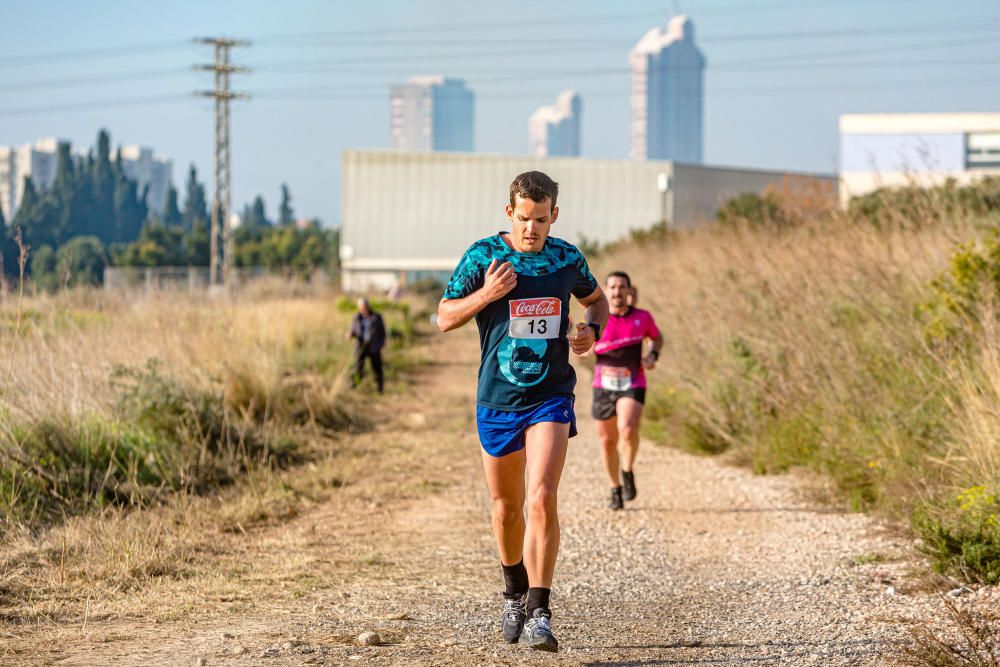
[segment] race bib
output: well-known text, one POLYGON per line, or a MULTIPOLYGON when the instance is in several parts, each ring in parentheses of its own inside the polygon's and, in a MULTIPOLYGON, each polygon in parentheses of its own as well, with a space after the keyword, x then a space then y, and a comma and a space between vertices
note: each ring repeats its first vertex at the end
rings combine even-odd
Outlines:
POLYGON ((601 367, 601 385, 603 389, 613 391, 625 391, 630 389, 632 385, 631 374, 628 368, 620 367, 601 367))
POLYGON ((561 299, 549 297, 541 298, 514 300, 509 301, 510 312, 509 333, 510 338, 521 339, 553 339, 559 336, 561 321, 561 299))

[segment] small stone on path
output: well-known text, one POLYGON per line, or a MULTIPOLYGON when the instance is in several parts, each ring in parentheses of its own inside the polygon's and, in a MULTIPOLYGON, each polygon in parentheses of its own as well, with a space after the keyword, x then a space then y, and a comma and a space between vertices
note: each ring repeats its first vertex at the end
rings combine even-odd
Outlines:
POLYGON ((381 644, 381 638, 377 633, 368 631, 370 632, 364 632, 359 635, 357 639, 358 643, 363 646, 377 646, 381 644))

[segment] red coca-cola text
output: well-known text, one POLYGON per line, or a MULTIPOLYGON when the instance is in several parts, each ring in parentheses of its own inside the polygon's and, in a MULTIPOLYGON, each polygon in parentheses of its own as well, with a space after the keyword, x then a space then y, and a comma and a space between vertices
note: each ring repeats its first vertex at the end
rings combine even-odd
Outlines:
POLYGON ((547 298, 543 298, 516 300, 510 302, 510 317, 541 317, 559 315, 561 314, 561 301, 556 298, 547 298))

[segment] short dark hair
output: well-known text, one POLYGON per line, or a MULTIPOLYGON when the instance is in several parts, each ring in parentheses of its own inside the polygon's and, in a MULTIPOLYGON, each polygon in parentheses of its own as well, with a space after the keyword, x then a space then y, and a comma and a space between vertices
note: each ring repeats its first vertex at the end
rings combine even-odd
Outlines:
POLYGON ((530 199, 536 202, 542 202, 547 198, 551 200, 551 209, 555 210, 558 193, 558 184, 542 171, 529 171, 518 175, 510 185, 510 203, 511 207, 515 206, 516 197, 530 199))
POLYGON ((627 283, 627 287, 631 288, 631 282, 630 278, 628 274, 622 271, 613 271, 608 274, 606 278, 605 284, 613 277, 619 277, 624 279, 627 283))

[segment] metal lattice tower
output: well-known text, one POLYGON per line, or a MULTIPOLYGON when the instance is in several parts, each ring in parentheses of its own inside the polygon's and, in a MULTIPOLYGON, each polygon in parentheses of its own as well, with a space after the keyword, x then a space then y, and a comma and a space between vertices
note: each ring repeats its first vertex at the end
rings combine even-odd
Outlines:
POLYGON ((213 45, 215 54, 214 64, 196 65, 194 69, 214 72, 215 90, 195 92, 197 96, 214 98, 215 105, 215 192, 211 210, 210 253, 210 281, 212 285, 230 284, 230 275, 234 259, 233 242, 230 217, 232 211, 231 186, 230 101, 236 99, 249 99, 249 94, 230 91, 230 74, 250 71, 245 67, 231 65, 230 52, 231 47, 250 46, 250 41, 227 38, 195 38, 195 43, 213 45))

